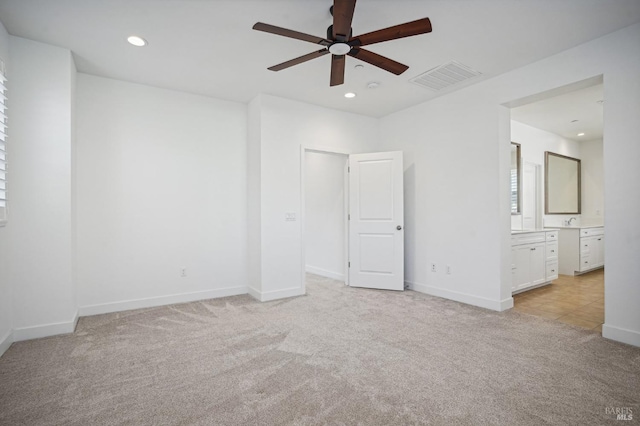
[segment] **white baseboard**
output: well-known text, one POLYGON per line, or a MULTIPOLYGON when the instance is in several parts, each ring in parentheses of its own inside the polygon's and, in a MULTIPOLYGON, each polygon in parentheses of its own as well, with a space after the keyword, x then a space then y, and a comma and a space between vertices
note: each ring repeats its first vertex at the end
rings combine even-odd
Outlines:
POLYGON ((501 301, 484 298, 460 292, 453 291, 441 288, 405 281, 405 284, 412 290, 451 300, 496 311, 502 311, 513 306, 513 299, 509 298, 501 301))
POLYGON ((305 270, 306 272, 340 281, 344 281, 344 274, 331 271, 322 268, 306 265, 305 270))
POLYGON ((500 301, 500 307, 501 307, 500 311, 502 311, 510 309, 514 307, 514 301, 513 297, 509 297, 506 299, 502 299, 504 300, 500 301))
POLYGON ((131 300, 102 304, 82 306, 79 310, 81 316, 87 316, 138 309, 161 306, 179 303, 183 303, 246 294, 249 292, 247 286, 240 286, 238 287, 233 287, 172 295, 149 298, 131 300))
POLYGON ((73 333, 75 330, 79 317, 78 311, 76 313, 71 321, 65 322, 53 323, 35 326, 19 328, 13 329, 13 341, 16 342, 57 335, 73 333))
POLYGON ((606 338, 638 347, 640 347, 640 332, 616 327, 605 324, 603 324, 602 331, 602 336, 606 338))
POLYGON ((249 287, 249 294, 256 299, 261 302, 266 302, 274 300, 304 295, 305 293, 303 289, 299 287, 281 290, 265 292, 260 292, 256 289, 249 287))
POLYGON ((0 338, 0 358, 9 348, 13 342, 13 331, 9 330, 4 337, 0 338))

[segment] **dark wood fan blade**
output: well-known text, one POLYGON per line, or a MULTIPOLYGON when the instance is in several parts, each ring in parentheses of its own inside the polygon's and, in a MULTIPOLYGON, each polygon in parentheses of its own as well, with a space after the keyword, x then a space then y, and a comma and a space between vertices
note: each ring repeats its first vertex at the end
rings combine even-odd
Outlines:
POLYGON ((333 11, 333 40, 346 42, 350 36, 353 17, 356 3, 356 0, 334 0, 333 11))
POLYGON ((330 82, 330 86, 340 85, 344 83, 345 65, 345 55, 333 55, 332 58, 331 73, 330 82))
POLYGON ((385 57, 364 49, 354 48, 347 54, 375 66, 397 75, 401 74, 410 67, 385 57))
POLYGON ((349 42, 350 45, 355 46, 364 46, 377 43, 402 38, 422 34, 432 32, 432 27, 429 18, 424 18, 422 19, 368 33, 352 38, 349 42))
POLYGON ((256 30, 274 34, 282 36, 296 39, 309 42, 326 46, 330 45, 332 43, 330 41, 323 38, 279 27, 259 22, 252 27, 255 31, 256 30))
POLYGON ((310 53, 288 61, 282 63, 268 68, 269 70, 274 71, 279 71, 298 64, 314 59, 329 53, 328 49, 325 49, 310 53))

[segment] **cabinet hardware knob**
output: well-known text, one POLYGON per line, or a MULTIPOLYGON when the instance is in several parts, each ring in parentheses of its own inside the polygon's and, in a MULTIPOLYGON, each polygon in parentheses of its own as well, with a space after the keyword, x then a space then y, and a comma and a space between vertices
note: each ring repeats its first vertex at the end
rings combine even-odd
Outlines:
POLYGON ((402 228, 402 226, 398 225, 396 229, 399 230, 403 229, 402 228))

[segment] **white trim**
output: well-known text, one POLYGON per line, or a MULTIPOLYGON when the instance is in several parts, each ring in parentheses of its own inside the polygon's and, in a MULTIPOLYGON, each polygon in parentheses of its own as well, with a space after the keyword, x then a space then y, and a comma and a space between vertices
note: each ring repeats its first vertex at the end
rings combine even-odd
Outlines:
POLYGON ((69 334, 74 332, 79 318, 79 314, 77 311, 73 319, 68 322, 53 323, 41 325, 19 328, 15 328, 13 331, 13 341, 16 342, 64 334, 69 334))
POLYGON ((496 311, 502 311, 511 308, 513 305, 513 300, 511 297, 501 301, 484 298, 468 294, 430 286, 427 285, 414 283, 409 281, 405 281, 405 285, 411 290, 451 300, 496 311))
POLYGON ((602 336, 606 338, 638 347, 640 347, 640 332, 621 328, 603 324, 602 331, 602 336))
POLYGON ((249 289, 245 286, 233 287, 172 295, 108 303, 104 304, 83 306, 79 310, 81 316, 88 316, 144 308, 153 307, 211 299, 239 295, 248 293, 249 289))
POLYGON ((504 300, 500 301, 500 311, 504 311, 510 309, 514 307, 514 301, 513 297, 509 297, 506 299, 502 299, 504 300))
POLYGON ((259 301, 261 301, 261 295, 260 291, 252 287, 249 287, 248 290, 248 294, 255 299, 259 301))
POLYGON ((305 295, 305 289, 300 287, 291 288, 280 290, 265 292, 260 292, 253 288, 249 288, 249 294, 256 299, 261 302, 265 302, 292 297, 300 296, 305 295))
POLYGON ((0 357, 7 351, 14 341, 13 338, 13 331, 9 330, 5 336, 1 339, 0 340, 0 357))
POLYGON ((312 266, 306 264, 306 272, 325 277, 341 281, 344 281, 344 274, 312 266))

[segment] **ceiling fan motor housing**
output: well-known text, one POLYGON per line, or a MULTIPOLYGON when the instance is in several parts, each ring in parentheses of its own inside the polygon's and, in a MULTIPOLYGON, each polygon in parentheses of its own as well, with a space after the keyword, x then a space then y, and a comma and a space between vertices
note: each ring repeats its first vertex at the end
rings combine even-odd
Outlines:
POLYGON ((330 25, 327 29, 327 40, 346 42, 352 38, 353 30, 351 27, 348 35, 344 37, 344 40, 336 39, 334 40, 333 35, 333 25, 330 25))

